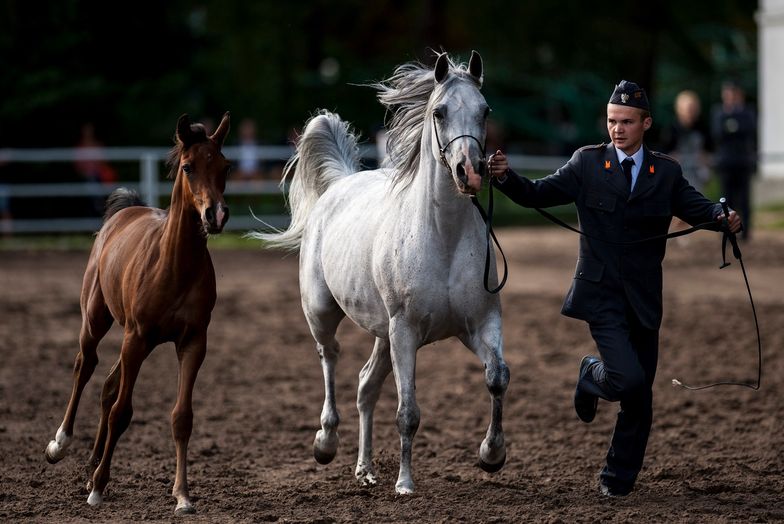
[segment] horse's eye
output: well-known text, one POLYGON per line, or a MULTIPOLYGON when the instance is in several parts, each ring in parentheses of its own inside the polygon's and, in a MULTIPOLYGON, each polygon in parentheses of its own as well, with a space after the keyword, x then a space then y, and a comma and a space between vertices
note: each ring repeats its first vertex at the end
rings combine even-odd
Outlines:
POLYGON ((185 174, 190 176, 192 173, 192 168, 190 164, 184 164, 182 167, 182 168, 185 173, 185 174))
POLYGON ((434 109, 433 114, 436 119, 440 121, 444 119, 444 113, 442 109, 441 108, 438 108, 434 109))

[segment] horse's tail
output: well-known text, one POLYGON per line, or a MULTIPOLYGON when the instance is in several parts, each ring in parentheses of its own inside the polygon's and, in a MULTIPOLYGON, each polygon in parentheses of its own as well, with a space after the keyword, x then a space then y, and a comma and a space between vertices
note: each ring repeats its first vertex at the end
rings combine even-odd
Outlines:
POLYGON ((302 236, 309 214, 319 198, 333 182, 358 171, 360 166, 357 139, 349 124, 341 119, 338 115, 322 109, 306 123, 304 130, 297 142, 295 155, 285 165, 281 188, 290 180, 288 201, 291 217, 290 225, 286 230, 269 233, 252 232, 248 236, 266 241, 269 247, 297 250, 300 246, 302 236))
POLYGON ((107 199, 105 207, 104 222, 108 221, 116 213, 125 208, 135 206, 147 206, 136 191, 122 187, 120 187, 112 192, 107 199))

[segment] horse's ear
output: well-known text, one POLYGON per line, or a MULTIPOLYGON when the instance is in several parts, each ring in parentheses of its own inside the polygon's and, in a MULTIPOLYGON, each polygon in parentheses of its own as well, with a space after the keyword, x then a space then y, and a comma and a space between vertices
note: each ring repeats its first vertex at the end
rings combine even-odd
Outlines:
POLYGON ((434 76, 436 83, 442 83, 447 76, 449 63, 448 62, 448 58, 446 53, 441 53, 438 58, 435 65, 434 76))
POLYGON ((176 134, 177 140, 186 148, 190 146, 192 142, 192 138, 193 134, 191 130, 191 121, 188 114, 184 114, 180 116, 177 123, 176 134))
POLYGON ((469 62, 469 72, 481 85, 483 70, 483 64, 482 59, 479 53, 474 50, 472 50, 471 56, 469 62))
POLYGON ((222 146, 230 128, 230 113, 226 112, 222 118, 221 122, 216 130, 210 138, 216 142, 220 146, 222 146))

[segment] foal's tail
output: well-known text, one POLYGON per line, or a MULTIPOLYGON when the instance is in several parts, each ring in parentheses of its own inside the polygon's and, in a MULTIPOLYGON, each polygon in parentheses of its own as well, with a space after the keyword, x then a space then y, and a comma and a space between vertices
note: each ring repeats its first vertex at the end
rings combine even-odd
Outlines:
POLYGON ((269 247, 297 250, 300 246, 302 236, 309 214, 319 198, 334 181, 358 171, 360 166, 357 140, 348 123, 342 120, 338 115, 322 109, 307 122, 304 130, 297 142, 295 155, 285 165, 281 188, 290 180, 288 200, 291 216, 291 222, 288 229, 271 233, 252 232, 248 236, 268 242, 269 247))
POLYGON ((121 187, 112 192, 107 199, 105 207, 104 222, 108 221, 116 213, 125 208, 135 206, 144 206, 146 205, 137 192, 133 190, 121 187))

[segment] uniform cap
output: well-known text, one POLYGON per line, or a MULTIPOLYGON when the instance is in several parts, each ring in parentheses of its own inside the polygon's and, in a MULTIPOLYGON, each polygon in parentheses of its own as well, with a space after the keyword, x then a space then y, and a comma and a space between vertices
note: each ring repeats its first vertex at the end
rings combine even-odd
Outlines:
POLYGON ((619 84, 615 86, 614 90, 608 103, 639 108, 650 112, 649 102, 645 90, 633 82, 622 80, 619 84))

